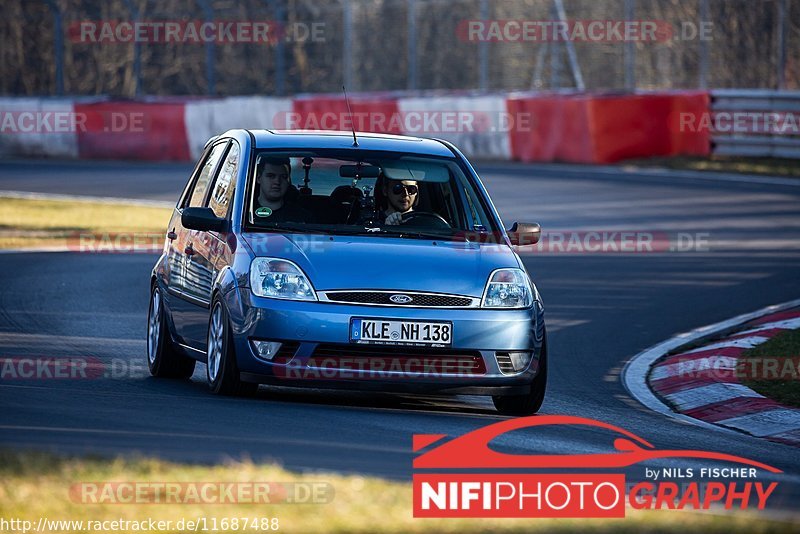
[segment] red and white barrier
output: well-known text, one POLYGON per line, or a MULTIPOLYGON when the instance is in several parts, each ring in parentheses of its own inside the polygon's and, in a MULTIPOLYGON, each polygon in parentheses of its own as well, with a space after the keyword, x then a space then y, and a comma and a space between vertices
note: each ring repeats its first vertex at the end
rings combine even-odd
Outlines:
POLYGON ((705 92, 671 92, 655 94, 606 96, 596 95, 527 94, 495 95, 436 95, 420 97, 400 97, 389 95, 351 95, 352 114, 341 96, 324 95, 289 98, 259 97, 140 101, 77 101, 24 98, 0 98, 0 155, 112 159, 189 161, 198 158, 208 138, 234 128, 349 130, 353 125, 357 130, 439 138, 450 141, 472 158, 537 162, 611 163, 633 157, 710 154, 710 132, 684 126, 698 122, 686 119, 709 112, 709 95, 705 92))
POLYGON ((183 122, 186 131, 187 141, 192 160, 196 160, 202 152, 204 145, 209 138, 234 128, 273 128, 275 117, 292 111, 292 99, 254 96, 250 97, 234 97, 211 100, 186 101, 183 122))
POLYGON ((469 156, 477 158, 509 160, 511 156, 509 132, 518 127, 527 128, 508 113, 505 96, 436 96, 428 98, 400 98, 398 106, 403 116, 406 129, 403 134, 439 138, 451 142, 469 156))
POLYGON ((77 128, 74 127, 73 102, 68 100, 28 98, 0 98, 0 156, 40 156, 74 158, 79 157, 77 128))
POLYGON ((79 129, 77 133, 79 157, 83 159, 167 160, 172 161, 185 161, 191 159, 184 120, 185 108, 184 103, 154 102, 111 102, 77 103, 73 106, 77 119, 85 119, 83 128, 79 129))

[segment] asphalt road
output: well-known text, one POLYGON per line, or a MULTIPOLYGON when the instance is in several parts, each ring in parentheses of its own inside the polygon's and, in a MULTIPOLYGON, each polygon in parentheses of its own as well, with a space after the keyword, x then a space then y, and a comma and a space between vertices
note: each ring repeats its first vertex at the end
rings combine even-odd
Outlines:
POLYGON ((181 163, 126 163, 102 161, 64 160, 0 160, 0 191, 14 191, 104 197, 134 198, 139 200, 176 201, 192 169, 192 165, 181 163))
MULTIPOLYGON (((700 250, 631 254, 528 253, 524 259, 544 299, 550 336, 550 385, 542 413, 580 415, 620 425, 664 449, 705 449, 749 457, 785 470, 771 505, 793 511, 800 493, 800 450, 742 435, 685 424, 647 410, 628 397, 617 376, 622 365, 636 353, 675 334, 800 296, 800 186, 603 174, 532 167, 486 164, 478 167, 505 222, 538 220, 548 230, 647 230, 674 240, 700 239, 700 250)), ((50 379, 0 382, 0 446, 85 454, 141 453, 186 462, 217 462, 231 457, 278 461, 290 469, 331 471, 407 479, 411 477, 411 436, 415 433, 460 434, 498 420, 489 400, 479 397, 448 398, 262 388, 256 400, 212 397, 206 390, 202 365, 190 383, 151 379, 146 372, 144 343, 149 270, 156 258, 148 255, 44 253, 0 255, 0 355, 7 357, 95 357, 111 369, 113 375, 92 380, 50 379)), ((113 163, 0 162, 0 189, 173 200, 189 171, 186 165, 140 165, 113 163)), ((506 451, 562 454, 611 451, 608 433, 564 427, 513 432, 497 443, 506 451)), ((708 462, 666 460, 652 465, 698 467, 708 462)), ((642 479, 642 465, 627 470, 630 479, 642 479)))

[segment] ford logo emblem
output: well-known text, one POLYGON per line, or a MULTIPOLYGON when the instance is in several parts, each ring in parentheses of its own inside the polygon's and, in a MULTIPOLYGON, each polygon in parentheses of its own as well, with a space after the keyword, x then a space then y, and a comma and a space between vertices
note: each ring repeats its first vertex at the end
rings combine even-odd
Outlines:
POLYGON ((400 294, 390 295, 389 300, 392 302, 398 304, 407 304, 411 302, 413 298, 407 295, 400 294))

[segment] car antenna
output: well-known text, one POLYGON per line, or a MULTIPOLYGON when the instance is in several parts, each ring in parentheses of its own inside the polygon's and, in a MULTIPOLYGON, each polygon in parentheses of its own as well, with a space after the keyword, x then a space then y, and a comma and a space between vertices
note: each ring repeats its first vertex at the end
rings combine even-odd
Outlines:
POLYGON ((352 147, 359 147, 358 143, 355 129, 353 121, 352 113, 350 105, 345 86, 343 84, 342 88, 343 88, 344 95, 348 110, 349 117, 351 125, 354 142, 352 147))

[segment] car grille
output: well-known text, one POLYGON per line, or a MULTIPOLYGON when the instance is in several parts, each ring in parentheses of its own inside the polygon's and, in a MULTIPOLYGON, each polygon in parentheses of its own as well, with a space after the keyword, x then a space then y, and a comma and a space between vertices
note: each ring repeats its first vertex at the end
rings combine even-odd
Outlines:
POLYGON ((496 357, 500 371, 504 374, 515 374, 516 372, 513 366, 510 356, 508 352, 500 352, 496 352, 496 357))
POLYGON ((382 372, 398 372, 409 376, 468 375, 482 375, 486 373, 486 368, 480 353, 476 351, 463 351, 447 349, 429 349, 421 350, 417 348, 374 345, 355 345, 319 344, 306 365, 313 367, 346 369, 382 372))
POLYGON ((337 291, 324 293, 329 301, 343 303, 414 307, 445 307, 450 308, 469 307, 473 305, 474 299, 469 297, 425 293, 403 292, 353 291, 337 291), (389 299, 394 295, 403 295, 412 298, 408 303, 396 303, 389 299))

